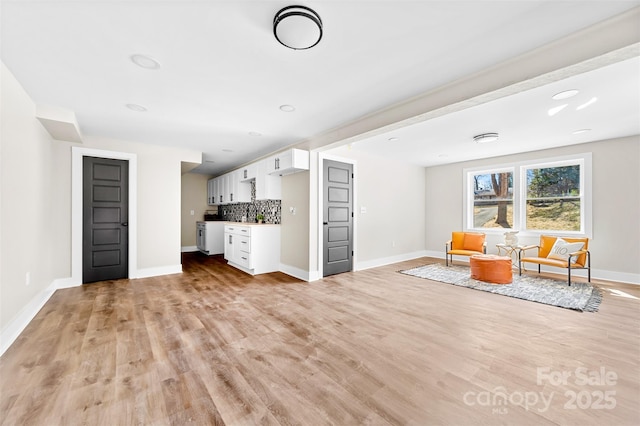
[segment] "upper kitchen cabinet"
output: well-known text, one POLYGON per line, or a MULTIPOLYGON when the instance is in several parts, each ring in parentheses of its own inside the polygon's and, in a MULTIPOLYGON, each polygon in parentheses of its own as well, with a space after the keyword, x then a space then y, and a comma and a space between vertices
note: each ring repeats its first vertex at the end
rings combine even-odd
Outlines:
POLYGON ((251 187, 250 182, 241 180, 243 174, 243 170, 237 170, 212 179, 208 183, 208 199, 210 203, 218 205, 236 203, 251 202, 251 187))
POLYGON ((228 174, 229 176, 229 203, 238 203, 251 202, 251 189, 250 182, 243 180, 244 173, 244 169, 238 169, 228 174))
POLYGON ((281 199, 281 180, 279 176, 275 175, 271 175, 267 173, 268 165, 271 164, 271 159, 267 158, 257 163, 257 176, 255 181, 256 191, 256 200, 277 200, 281 199))
POLYGON ((304 150, 296 149, 289 149, 273 156, 267 159, 267 174, 281 176, 290 174, 305 170, 309 170, 309 152, 304 150))
POLYGON ((241 176, 240 177, 240 181, 243 182, 248 182, 255 179, 257 175, 257 163, 252 163, 240 169, 241 176))
POLYGON ((207 181, 207 204, 211 206, 217 204, 216 201, 216 192, 215 190, 216 180, 212 178, 207 181))

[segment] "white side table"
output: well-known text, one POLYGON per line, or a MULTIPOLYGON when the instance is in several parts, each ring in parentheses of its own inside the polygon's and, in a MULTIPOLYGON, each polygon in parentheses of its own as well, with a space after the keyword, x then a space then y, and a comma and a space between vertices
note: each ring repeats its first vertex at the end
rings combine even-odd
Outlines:
POLYGON ((496 246, 498 251, 498 255, 511 257, 513 267, 518 267, 518 251, 524 246, 518 245, 507 245, 503 243, 497 243, 496 246))

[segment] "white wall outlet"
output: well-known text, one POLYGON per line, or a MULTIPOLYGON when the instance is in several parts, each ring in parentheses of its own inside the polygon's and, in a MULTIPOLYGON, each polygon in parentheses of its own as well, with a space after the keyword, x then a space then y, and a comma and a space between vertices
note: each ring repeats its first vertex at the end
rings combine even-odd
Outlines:
POLYGON ((360 213, 362 214, 366 214, 367 212, 367 207, 361 206, 360 209, 360 213))
POLYGON ((396 242, 394 241, 392 241, 392 247, 395 247, 396 246, 396 242))
POLYGON ((30 285, 31 278, 30 277, 30 272, 26 272, 25 277, 25 285, 28 286, 30 285))
POLYGON ((195 212, 194 210, 190 210, 190 215, 193 216, 194 216, 195 212))
POLYGON ((296 207, 290 207, 289 210, 292 215, 295 215, 296 213, 296 207))

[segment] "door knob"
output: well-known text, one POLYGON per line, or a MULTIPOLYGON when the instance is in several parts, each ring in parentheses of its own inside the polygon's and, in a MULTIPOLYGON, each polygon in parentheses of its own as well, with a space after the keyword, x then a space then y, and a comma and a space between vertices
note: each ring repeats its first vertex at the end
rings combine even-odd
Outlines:
POLYGON ((128 226, 128 222, 124 222, 120 224, 123 226, 128 226))

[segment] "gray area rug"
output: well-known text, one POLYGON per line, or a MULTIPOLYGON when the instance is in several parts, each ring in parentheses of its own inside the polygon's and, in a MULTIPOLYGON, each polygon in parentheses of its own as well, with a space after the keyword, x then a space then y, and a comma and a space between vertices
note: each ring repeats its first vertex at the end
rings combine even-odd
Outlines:
POLYGON ((512 284, 492 284, 470 278, 470 268, 462 266, 447 266, 440 264, 430 264, 399 272, 408 275, 470 288, 536 302, 585 312, 596 312, 602 300, 602 291, 589 283, 574 282, 569 286, 563 281, 526 275, 520 276, 515 271, 512 284))

